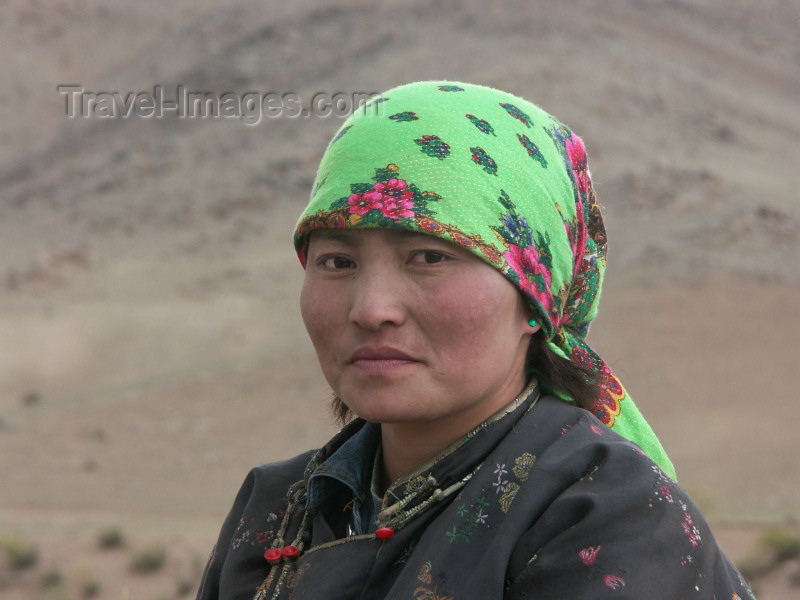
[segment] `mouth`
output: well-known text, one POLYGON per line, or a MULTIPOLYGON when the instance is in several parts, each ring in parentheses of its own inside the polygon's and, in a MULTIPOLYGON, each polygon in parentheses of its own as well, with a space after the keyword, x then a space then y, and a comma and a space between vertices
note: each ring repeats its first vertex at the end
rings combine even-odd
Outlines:
POLYGON ((373 348, 366 347, 358 349, 350 355, 348 363, 363 371, 373 373, 384 373, 422 362, 414 357, 398 349, 389 347, 375 347, 373 348))

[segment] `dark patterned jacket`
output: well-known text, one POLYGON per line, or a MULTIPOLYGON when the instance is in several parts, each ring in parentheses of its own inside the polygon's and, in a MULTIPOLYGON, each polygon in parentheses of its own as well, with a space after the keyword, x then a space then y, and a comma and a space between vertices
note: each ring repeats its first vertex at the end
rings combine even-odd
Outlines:
POLYGON ((636 446, 614 433, 588 412, 548 396, 536 400, 536 392, 518 408, 500 419, 491 419, 413 473, 392 485, 385 495, 376 533, 348 536, 354 498, 348 493, 335 495, 316 511, 306 510, 308 477, 343 443, 365 425, 360 419, 347 426, 322 450, 253 469, 247 477, 224 524, 201 583, 198 600, 280 599, 309 600, 397 599, 402 600, 555 599, 704 599, 735 600, 753 597, 743 579, 718 546, 696 504, 636 446))

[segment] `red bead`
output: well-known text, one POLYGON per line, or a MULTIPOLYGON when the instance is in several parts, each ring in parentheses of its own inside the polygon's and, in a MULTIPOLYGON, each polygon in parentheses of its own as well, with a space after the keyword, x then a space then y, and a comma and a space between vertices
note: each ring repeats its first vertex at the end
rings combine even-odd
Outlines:
POLYGON ((387 539, 392 537, 395 533, 394 529, 390 527, 379 527, 375 532, 376 537, 380 539, 387 539))
POLYGON ((281 552, 284 558, 293 558, 299 555, 300 551, 297 547, 292 545, 289 545, 282 548, 281 552))
POLYGON ((274 564, 280 561, 282 556, 282 552, 281 548, 274 547, 269 549, 264 553, 264 557, 269 563, 274 564))

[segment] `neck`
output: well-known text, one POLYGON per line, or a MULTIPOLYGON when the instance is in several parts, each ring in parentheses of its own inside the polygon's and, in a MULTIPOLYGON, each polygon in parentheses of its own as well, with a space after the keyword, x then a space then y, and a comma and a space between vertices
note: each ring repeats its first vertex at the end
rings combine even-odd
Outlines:
POLYGON ((454 424, 453 419, 454 415, 449 415, 447 424, 436 420, 421 422, 385 423, 381 424, 383 471, 382 483, 387 487, 405 475, 411 472, 444 450, 483 422, 515 402, 524 400, 530 390, 524 385, 519 394, 511 398, 499 407, 493 407, 485 414, 465 414, 454 424))
POLYGON ((434 428, 422 427, 416 424, 382 424, 383 481, 387 486, 413 470, 446 448, 458 439, 461 435, 451 436, 446 436, 434 428))

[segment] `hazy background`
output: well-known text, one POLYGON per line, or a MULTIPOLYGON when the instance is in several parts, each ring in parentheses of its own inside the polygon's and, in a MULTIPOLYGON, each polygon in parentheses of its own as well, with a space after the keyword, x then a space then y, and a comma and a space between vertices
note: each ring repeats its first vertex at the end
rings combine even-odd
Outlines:
MULTIPOLYGON (((617 373, 661 437, 677 468, 680 482, 697 498, 731 555, 751 553, 752 526, 800 516, 800 472, 796 389, 800 319, 800 1, 632 0, 549 2, 190 1, 0 1, 0 443, 0 533, 32 541, 41 548, 38 568, 63 571, 65 595, 83 578, 98 578, 101 598, 172 597, 175 580, 192 581, 248 468, 322 444, 334 430, 325 410, 327 392, 296 307, 302 273, 289 240, 326 142, 342 122, 337 117, 271 118, 251 127, 236 119, 67 118, 58 85, 77 84, 92 92, 151 92, 156 84, 173 100, 178 86, 202 92, 294 92, 307 101, 315 92, 376 92, 417 79, 453 79, 495 86, 528 98, 568 123, 586 142, 598 197, 605 207, 611 254, 601 313, 589 339, 617 373), (145 580, 131 575, 125 562, 136 547, 160 541, 169 549, 166 570, 145 580), (96 531, 113 526, 125 531, 130 547, 117 555, 96 550, 96 531)), ((12 598, 48 597, 33 572, 13 573, 0 564, 0 593, 12 598)))

